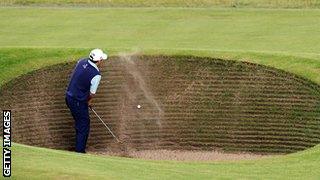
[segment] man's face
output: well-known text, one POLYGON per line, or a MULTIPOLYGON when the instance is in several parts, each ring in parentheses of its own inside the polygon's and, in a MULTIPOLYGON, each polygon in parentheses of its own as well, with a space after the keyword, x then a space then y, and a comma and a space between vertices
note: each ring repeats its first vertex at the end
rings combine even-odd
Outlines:
POLYGON ((103 62, 103 60, 101 60, 96 63, 96 64, 98 68, 102 68, 103 62))

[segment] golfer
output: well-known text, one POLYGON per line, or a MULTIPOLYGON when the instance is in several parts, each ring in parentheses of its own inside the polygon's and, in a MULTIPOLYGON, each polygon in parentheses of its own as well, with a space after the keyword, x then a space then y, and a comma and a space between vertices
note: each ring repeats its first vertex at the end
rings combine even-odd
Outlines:
POLYGON ((66 103, 75 121, 76 140, 75 151, 81 153, 85 153, 85 150, 90 128, 89 109, 88 109, 92 104, 92 99, 96 92, 101 79, 99 68, 101 68, 102 62, 107 59, 107 55, 100 49, 93 49, 90 53, 88 58, 84 58, 79 60, 72 74, 66 93, 66 103))

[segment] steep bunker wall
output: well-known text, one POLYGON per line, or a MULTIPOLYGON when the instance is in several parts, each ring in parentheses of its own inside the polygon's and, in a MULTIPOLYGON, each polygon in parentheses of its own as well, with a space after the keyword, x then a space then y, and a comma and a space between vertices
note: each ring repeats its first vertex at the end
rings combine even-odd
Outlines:
MULTIPOLYGON (((112 57, 107 61, 102 69, 102 80, 94 101, 96 111, 106 122, 117 136, 124 142, 125 149, 144 150, 219 150, 234 152, 275 153, 290 153, 308 148, 320 143, 320 87, 315 84, 297 76, 276 69, 254 64, 248 63, 215 59, 184 56, 125 56, 121 57, 112 57), (140 110, 136 105, 141 105, 140 110)), ((75 62, 71 62, 41 69, 18 78, 1 87, 0 106, 6 109, 11 109, 13 114, 13 141, 20 143, 37 146, 59 149, 71 150, 74 145, 75 133, 73 127, 73 120, 65 104, 64 93, 75 62)), ((88 143, 88 149, 92 151, 115 151, 120 147, 95 116, 91 112, 91 131, 88 143)))

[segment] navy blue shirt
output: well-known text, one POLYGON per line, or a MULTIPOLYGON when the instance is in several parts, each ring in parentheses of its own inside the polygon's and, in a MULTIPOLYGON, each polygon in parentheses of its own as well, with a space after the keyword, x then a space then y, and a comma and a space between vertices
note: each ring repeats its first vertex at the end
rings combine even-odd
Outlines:
POLYGON ((91 82, 92 78, 96 76, 96 75, 100 75, 100 73, 96 68, 89 64, 89 58, 85 58, 79 60, 74 70, 69 83, 66 94, 80 101, 87 101, 90 94, 90 90, 91 82))

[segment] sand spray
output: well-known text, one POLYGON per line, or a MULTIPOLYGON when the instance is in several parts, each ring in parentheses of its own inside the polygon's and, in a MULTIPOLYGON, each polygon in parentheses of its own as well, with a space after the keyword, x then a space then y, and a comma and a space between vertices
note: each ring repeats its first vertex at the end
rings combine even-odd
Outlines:
MULTIPOLYGON (((147 100, 157 111, 158 112, 155 119, 158 126, 161 126, 161 120, 164 114, 164 112, 157 101, 152 93, 148 88, 147 83, 146 85, 145 80, 140 71, 138 68, 137 64, 135 63, 136 57, 137 59, 136 53, 133 53, 129 54, 121 54, 119 55, 120 59, 125 67, 126 71, 133 77, 135 82, 138 86, 133 88, 140 88, 137 90, 140 90, 143 94, 143 95, 147 100)), ((127 93, 129 97, 134 98, 135 94, 130 93, 128 89, 131 87, 127 86, 126 89, 127 89, 127 93)))

